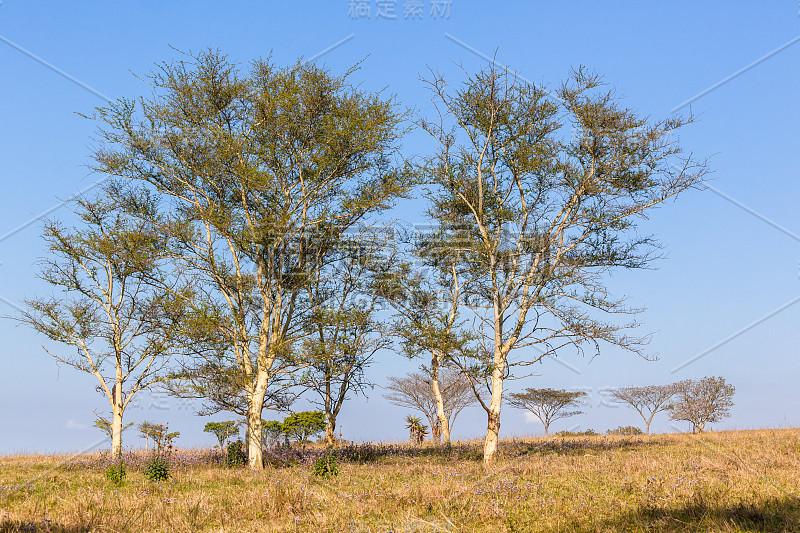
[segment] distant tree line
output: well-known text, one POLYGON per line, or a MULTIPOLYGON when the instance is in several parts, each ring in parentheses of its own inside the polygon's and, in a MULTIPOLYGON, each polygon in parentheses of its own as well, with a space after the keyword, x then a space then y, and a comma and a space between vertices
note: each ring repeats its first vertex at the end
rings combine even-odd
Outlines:
MULTIPOLYGON (((691 423, 693 433, 700 433, 705 429, 706 424, 719 422, 730 415, 735 387, 729 384, 721 377, 706 377, 698 381, 688 380, 665 385, 635 386, 618 388, 612 391, 612 396, 634 408, 642 418, 645 424, 645 433, 649 434, 653 418, 658 412, 667 411, 673 421, 685 421, 691 423)), ((564 409, 574 408, 586 393, 577 391, 529 388, 524 392, 510 394, 510 405, 530 412, 538 418, 544 426, 545 434, 549 435, 549 426, 553 421, 579 415, 581 411, 564 409)))

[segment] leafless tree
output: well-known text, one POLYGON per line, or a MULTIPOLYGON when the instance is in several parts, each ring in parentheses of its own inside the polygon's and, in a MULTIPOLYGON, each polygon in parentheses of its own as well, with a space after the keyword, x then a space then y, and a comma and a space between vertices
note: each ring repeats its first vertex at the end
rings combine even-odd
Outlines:
POLYGON ((549 426, 553 421, 581 414, 583 411, 565 411, 564 408, 576 406, 580 398, 586 396, 585 392, 576 391, 556 390, 548 388, 539 389, 529 388, 524 393, 510 393, 509 404, 518 408, 530 411, 540 420, 544 427, 546 435, 549 435, 549 426))
POLYGON ((733 385, 727 384, 723 377, 706 377, 699 381, 687 380, 680 383, 676 393, 676 398, 670 408, 670 418, 677 421, 689 421, 692 425, 692 433, 699 433, 703 432, 707 423, 716 423, 730 415, 730 409, 733 405, 732 398, 736 389, 733 385))
POLYGON ((644 386, 633 386, 620 388, 612 391, 612 396, 632 406, 642 417, 646 425, 646 433, 649 434, 652 420, 656 413, 666 410, 670 408, 669 402, 677 392, 682 383, 673 383, 675 384, 644 386))
MULTIPOLYGON (((430 383, 430 373, 427 368, 423 368, 424 373, 410 373, 402 378, 392 377, 388 378, 388 384, 385 388, 390 391, 385 396, 391 403, 404 407, 408 407, 423 413, 429 422, 431 428, 435 428, 438 422, 437 405, 430 383)), ((449 427, 451 428, 458 414, 466 407, 477 402, 467 379, 455 369, 449 368, 440 372, 439 379, 443 409, 449 427)), ((439 439, 434 433, 434 438, 439 439)))

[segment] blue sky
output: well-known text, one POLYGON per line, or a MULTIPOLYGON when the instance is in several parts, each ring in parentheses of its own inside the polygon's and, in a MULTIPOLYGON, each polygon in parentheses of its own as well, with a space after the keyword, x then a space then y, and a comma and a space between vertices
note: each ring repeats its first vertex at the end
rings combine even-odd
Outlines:
MULTIPOLYGON (((353 78, 365 88, 395 94, 405 105, 424 113, 430 102, 419 77, 433 67, 457 82, 461 66, 475 72, 492 56, 533 82, 554 86, 575 66, 583 65, 602 74, 630 107, 654 118, 664 118, 689 99, 698 122, 682 131, 681 143, 700 157, 710 157, 713 174, 706 191, 692 191, 654 213, 643 227, 659 236, 667 256, 653 270, 615 273, 608 285, 647 310, 641 317, 644 332, 655 332, 650 349, 661 358, 653 363, 610 348, 592 361, 568 354, 534 368, 538 375, 508 385, 513 391, 527 386, 577 388, 589 393, 584 415, 554 424, 555 430, 578 426, 598 430, 642 422, 632 409, 606 405, 604 391, 609 387, 721 375, 737 388, 732 416, 716 428, 800 426, 800 401, 797 391, 800 299, 799 139, 800 109, 800 8, 796 1, 703 3, 695 2, 506 2, 499 5, 455 0, 439 2, 440 12, 432 16, 433 0, 384 2, 394 8, 394 19, 378 15, 381 2, 318 1, 282 2, 55 2, 3 0, 0 6, 0 232, 0 315, 14 314, 19 300, 52 290, 35 278, 35 261, 45 253, 38 216, 100 179, 86 169, 94 125, 80 116, 111 98, 136 96, 149 90, 135 75, 145 75, 155 63, 179 57, 177 50, 219 48, 241 63, 270 54, 278 65, 314 57, 337 74, 364 60, 353 78), (353 11, 357 4, 369 7, 369 13, 353 11)), ((105 412, 109 404, 95 390, 94 378, 57 364, 42 349, 46 339, 4 317, 0 324, 0 452, 81 450, 95 446, 102 435, 92 427, 94 411, 105 412)), ((345 406, 339 418, 345 439, 386 441, 403 439, 405 410, 386 404, 378 385, 368 399, 356 398, 345 406)), ((181 447, 211 445, 215 440, 200 430, 207 420, 194 416, 190 405, 144 394, 138 407, 125 413, 129 421, 167 422, 182 433, 181 447)), ((389 352, 380 355, 370 372, 377 385, 417 365, 389 352)), ((520 411, 504 408, 502 435, 530 435, 542 431, 520 411)), ((485 430, 485 413, 476 408, 463 413, 454 427, 457 438, 481 436, 485 430)), ((417 203, 400 205, 394 215, 411 223, 420 222, 417 203)), ((420 135, 411 135, 404 144, 408 156, 431 149, 420 135)), ((656 416, 654 431, 675 431, 665 415, 656 416)), ((69 210, 61 207, 48 215, 70 221, 69 210)), ((138 444, 132 433, 126 444, 138 444)))

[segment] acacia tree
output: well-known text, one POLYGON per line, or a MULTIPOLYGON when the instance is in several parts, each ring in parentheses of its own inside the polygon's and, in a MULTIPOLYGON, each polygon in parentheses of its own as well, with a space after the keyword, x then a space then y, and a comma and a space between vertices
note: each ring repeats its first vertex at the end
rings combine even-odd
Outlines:
MULTIPOLYGON (((430 364, 426 370, 428 377, 425 381, 430 385, 436 416, 432 419, 424 409, 432 428, 438 429, 437 439, 441 438, 446 445, 450 444, 450 414, 452 406, 448 407, 442 388, 447 386, 454 387, 459 380, 452 374, 448 375, 449 385, 444 385, 440 378, 440 370, 450 364, 453 354, 466 351, 473 337, 462 329, 459 309, 463 302, 463 291, 459 269, 458 250, 452 251, 440 246, 440 242, 450 236, 434 231, 418 237, 411 251, 414 261, 398 260, 396 255, 390 255, 375 274, 375 289, 394 309, 397 315, 392 328, 393 334, 400 339, 403 352, 410 357, 429 356, 430 364)), ((449 396, 458 395, 455 391, 450 391, 449 396)))
MULTIPOLYGON (((118 184, 110 183, 96 199, 78 199, 75 211, 83 224, 70 230, 57 221, 46 221, 43 234, 51 257, 41 260, 39 277, 62 291, 62 295, 25 300, 26 309, 16 319, 68 348, 65 352, 44 349, 58 361, 94 376, 99 382, 98 388, 109 401, 111 413, 110 427, 113 456, 121 454, 124 411, 136 393, 165 379, 165 366, 174 349, 182 309, 178 295, 182 289, 162 276, 165 240, 151 225, 131 216, 118 205, 115 198, 122 190, 118 184)), ((145 193, 135 197, 143 209, 154 209, 154 202, 145 193)))
POLYGON ((394 101, 353 87, 347 79, 305 62, 279 69, 266 60, 255 60, 246 72, 218 52, 208 51, 181 62, 164 63, 150 76, 153 97, 119 101, 99 110, 101 148, 95 154, 97 171, 142 182, 164 196, 169 210, 161 213, 176 269, 196 290, 186 302, 192 312, 185 329, 187 350, 191 356, 175 378, 186 378, 189 394, 213 394, 209 402, 224 410, 233 405, 245 411, 249 466, 263 469, 261 442, 261 412, 270 402, 270 387, 305 365, 297 359, 295 347, 308 332, 304 325, 313 308, 307 297, 308 278, 317 270, 313 262, 325 256, 344 231, 391 206, 395 198, 407 194, 413 184, 398 167, 396 147, 403 118, 394 101))
POLYGON ((311 365, 300 381, 319 397, 311 402, 322 406, 326 420, 325 436, 327 444, 335 441, 336 420, 345 401, 350 393, 365 394, 366 388, 371 386, 364 373, 378 350, 389 347, 391 343, 386 327, 376 317, 380 300, 376 292, 372 291, 374 267, 379 253, 387 243, 373 230, 363 230, 343 237, 327 262, 320 258, 313 262, 321 267, 308 285, 308 298, 312 308, 307 324, 309 335, 303 340, 303 357, 311 365))
POLYGON ((678 384, 675 400, 670 407, 670 419, 678 421, 689 421, 692 425, 692 433, 699 433, 703 432, 707 423, 716 423, 730 415, 730 409, 733 405, 732 398, 735 392, 735 386, 726 383, 725 379, 721 377, 706 377, 699 381, 687 380, 678 384))
POLYGON ((534 414, 543 424, 546 436, 549 436, 549 426, 553 421, 581 414, 583 411, 565 411, 564 408, 576 406, 580 398, 586 396, 585 392, 576 391, 556 390, 548 388, 539 389, 529 388, 523 393, 511 393, 509 404, 515 407, 526 410, 534 414))
POLYGON ((436 153, 424 166, 430 185, 430 215, 442 233, 452 235, 441 244, 458 255, 464 273, 465 303, 474 313, 481 348, 464 353, 459 362, 477 389, 485 383, 490 401, 479 400, 488 415, 483 461, 491 463, 497 447, 504 383, 516 366, 532 364, 569 346, 582 353, 588 345, 597 351, 601 341, 640 353, 645 339, 630 337, 622 332, 636 322, 618 323, 612 315, 636 313, 607 291, 603 277, 614 268, 644 268, 653 258, 653 238, 637 235, 635 221, 664 201, 699 183, 706 166, 683 157, 672 133, 690 121, 675 117, 652 123, 619 104, 611 91, 603 90, 600 78, 579 70, 554 93, 521 80, 495 65, 469 77, 460 89, 452 90, 436 72, 428 81, 440 119, 422 124, 436 145, 436 153), (512 357, 521 348, 528 348, 522 356, 512 357))
MULTIPOLYGON (((403 407, 407 407, 422 412, 429 422, 431 428, 435 428, 439 419, 439 406, 430 383, 432 379, 431 372, 423 366, 423 373, 410 373, 402 378, 392 377, 388 378, 388 384, 385 388, 390 392, 384 395, 391 403, 403 407)), ((467 379, 458 371, 452 368, 446 368, 439 374, 439 396, 441 403, 441 410, 445 418, 445 423, 442 428, 446 427, 451 429, 459 413, 466 407, 477 402, 467 379)), ((444 430, 438 436, 434 433, 436 440, 444 436, 444 430)), ((450 440, 445 440, 446 445, 450 440)))
POLYGON ((612 391, 612 396, 628 404, 636 410, 642 417, 646 425, 646 433, 650 434, 650 427, 652 420, 656 413, 670 409, 669 402, 678 391, 683 383, 675 383, 664 385, 640 386, 623 387, 612 391))
POLYGON ((326 426, 326 416, 320 411, 305 411, 294 413, 284 419, 282 423, 282 430, 284 434, 305 446, 306 442, 313 436, 318 434, 324 430, 326 426))
POLYGON ((222 422, 208 422, 204 427, 203 431, 213 433, 218 440, 220 448, 224 450, 230 437, 238 436, 239 432, 239 423, 232 421, 224 421, 222 422))

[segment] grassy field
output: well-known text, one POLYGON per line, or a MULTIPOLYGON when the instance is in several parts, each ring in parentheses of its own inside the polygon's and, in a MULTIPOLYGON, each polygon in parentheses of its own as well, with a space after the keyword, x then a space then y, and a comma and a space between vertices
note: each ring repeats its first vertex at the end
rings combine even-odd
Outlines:
POLYGON ((275 451, 265 472, 224 468, 217 453, 210 451, 180 451, 175 458, 173 479, 160 483, 147 481, 140 470, 141 456, 129 455, 127 481, 118 488, 105 478, 106 457, 0 456, 0 531, 166 531, 171 532, 214 531, 333 531, 358 532, 463 531, 761 531, 765 532, 800 531, 800 429, 787 429, 639 437, 580 437, 503 441, 499 461, 487 470, 480 461, 480 443, 458 443, 449 449, 395 445, 354 445, 338 448, 339 475, 326 479, 312 475, 311 464, 324 450, 275 451))

